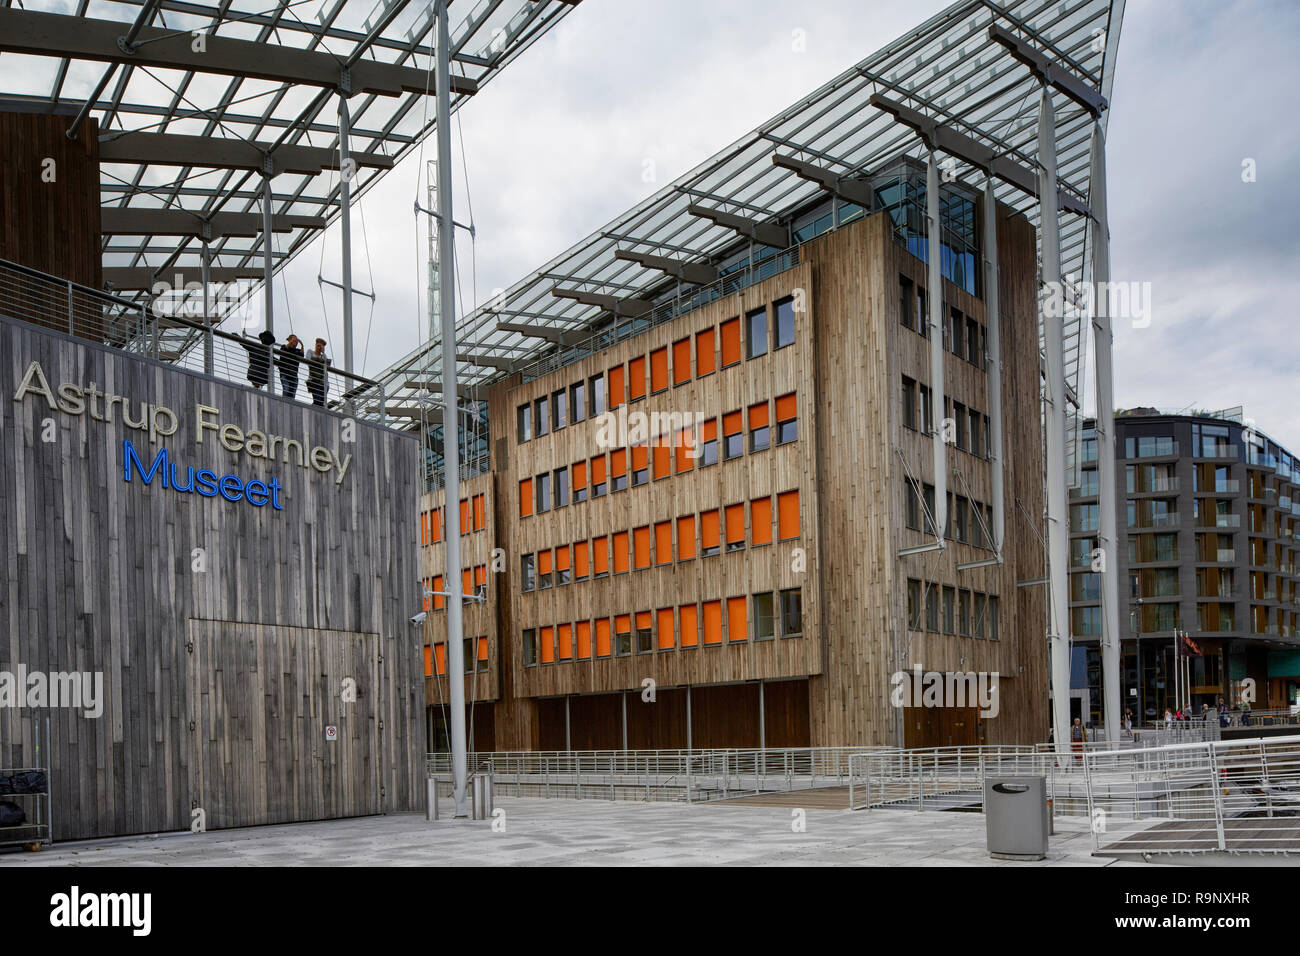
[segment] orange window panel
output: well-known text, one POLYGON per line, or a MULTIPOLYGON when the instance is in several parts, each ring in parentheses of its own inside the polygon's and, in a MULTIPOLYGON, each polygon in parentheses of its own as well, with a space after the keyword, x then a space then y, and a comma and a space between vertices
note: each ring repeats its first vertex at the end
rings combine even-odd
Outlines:
POLYGON ((654 527, 655 537, 655 559, 657 564, 668 564, 672 562, 672 521, 657 522, 654 527))
POLYGON ((629 544, 627 532, 619 532, 612 535, 613 563, 613 569, 615 573, 627 572, 629 568, 629 544))
POLYGON ((741 362, 740 330, 740 318, 734 318, 721 324, 720 328, 721 354, 721 365, 725 367, 741 362))
POLYGON ((695 519, 693 514, 677 518, 678 560, 687 560, 696 557, 696 538, 695 519))
POLYGON ((697 377, 709 374, 716 370, 716 362, 714 340, 714 328, 708 328, 696 334, 696 373, 697 377))
POLYGON ((533 502, 532 479, 522 479, 519 483, 519 513, 520 517, 525 517, 533 515, 533 502))
POLYGON ((462 535, 467 533, 471 530, 470 517, 470 504, 469 499, 462 499, 460 502, 460 532, 462 535))
POLYGON ((656 392, 666 389, 669 383, 668 376, 668 351, 666 346, 650 353, 650 365, 651 391, 656 392))
POLYGON ((611 477, 623 477, 626 473, 626 449, 618 449, 611 452, 610 459, 610 471, 611 477))
POLYGON ((589 574, 589 550, 587 541, 581 541, 573 543, 574 578, 578 580, 587 578, 589 574))
POLYGON ((421 546, 428 546, 430 542, 429 537, 430 528, 429 527, 429 520, 430 516, 428 512, 421 512, 421 546))
POLYGON ((553 627, 544 627, 539 630, 540 658, 541 663, 553 663, 555 659, 555 652, 553 638, 553 627))
MULTIPOLYGON (((433 597, 433 610, 441 610, 445 608, 445 597, 441 594, 435 593, 433 597)), ((443 576, 434 576, 431 590, 435 592, 440 592, 445 590, 443 576)))
POLYGON ((796 538, 800 535, 799 501, 799 492, 795 490, 778 494, 778 535, 781 540, 796 538))
POLYGON ((776 400, 776 420, 779 422, 791 420, 797 418, 797 402, 795 392, 790 394, 778 397, 776 400))
POLYGON ((704 645, 718 644, 722 643, 722 608, 720 600, 704 602, 703 607, 703 641, 704 645))
POLYGON ((441 509, 435 509, 431 514, 431 536, 432 542, 436 543, 442 541, 441 528, 441 509))
POLYGON ((693 466, 694 433, 690 429, 681 431, 677 436, 675 453, 676 463, 676 473, 680 474, 690 470, 693 466))
POLYGON ((609 549, 607 537, 602 536, 591 539, 594 574, 599 575, 609 574, 609 549))
POLYGON ((477 661, 488 661, 488 640, 486 636, 482 636, 477 639, 477 661))
POLYGON ((698 619, 698 609, 695 604, 679 606, 679 613, 681 639, 680 646, 684 648, 697 646, 699 638, 698 619))
POLYGON ((727 615, 728 619, 728 642, 734 642, 746 641, 748 637, 747 624, 747 599, 743 597, 733 597, 728 599, 727 615))
POLYGON ((772 523, 771 498, 762 498, 751 501, 751 541, 753 545, 769 544, 772 540, 772 523))
POLYGON ((425 645, 423 649, 424 655, 424 673, 426 677, 433 676, 433 648, 429 645, 425 645))
POLYGON ((596 619, 596 653, 597 657, 606 657, 610 656, 611 650, 610 633, 610 620, 607 618, 596 619))
POLYGON ((555 567, 556 571, 567 571, 570 567, 570 551, 566 544, 555 549, 555 567))
POLYGON ((476 532, 485 529, 485 495, 481 495, 474 496, 473 503, 473 527, 476 532))
POLYGON ((474 584, 476 588, 485 585, 486 581, 486 565, 479 565, 474 568, 474 584))
POLYGON ((561 660, 567 660, 571 659, 573 650, 572 641, 572 626, 568 624, 563 624, 558 626, 557 633, 558 650, 557 657, 561 660))
POLYGON ((763 402, 749 406, 748 412, 749 418, 749 426, 750 430, 764 427, 769 425, 769 406, 767 402, 763 402))
POLYGON ((670 649, 675 646, 674 625, 674 619, 673 608, 660 608, 657 612, 656 628, 657 632, 657 645, 659 649, 670 649))
POLYGON ((644 357, 638 357, 628 362, 629 396, 629 400, 636 400, 645 396, 646 392, 646 365, 644 357))
POLYGON ((644 444, 632 446, 631 452, 632 462, 632 468, 634 472, 648 469, 648 447, 644 444))
POLYGON ((653 442, 652 463, 652 477, 656 480, 669 476, 670 470, 671 451, 668 437, 661 436, 653 442))
POLYGON ((608 395, 606 408, 611 410, 626 402, 625 368, 622 364, 608 370, 607 378, 608 388, 608 395))
POLYGON ((541 575, 546 575, 551 573, 553 569, 552 553, 550 549, 546 549, 537 553, 537 573, 541 575))
POLYGON ((445 675, 447 668, 447 649, 445 643, 440 643, 435 646, 435 662, 438 675, 445 675))
POLYGON ((719 529, 719 513, 716 509, 701 514, 701 546, 704 551, 718 548, 720 544, 719 529))
POLYGON ((648 611, 643 612, 637 612, 636 617, 636 626, 638 630, 650 630, 652 627, 652 614, 648 611))
POLYGON ((462 594, 468 595, 473 593, 472 580, 472 568, 465 568, 462 572, 462 594))
POLYGON ((702 443, 717 440, 717 418, 709 418, 703 422, 700 439, 702 443))
POLYGON ((725 414, 723 417, 723 432, 724 436, 729 436, 739 434, 742 430, 742 414, 739 410, 725 414))
POLYGON ((571 484, 574 491, 585 488, 586 484, 587 468, 587 463, 583 461, 573 463, 571 470, 571 484))
POLYGON ((739 504, 726 506, 725 514, 726 538, 728 545, 739 543, 743 545, 745 538, 744 504, 739 504))
POLYGON ((594 485, 601 485, 605 483, 607 479, 606 470, 606 459, 603 454, 591 459, 591 483, 594 485))
POLYGON ((614 634, 631 634, 631 615, 617 615, 615 619, 614 634))
POLYGON ((587 621, 577 622, 575 629, 576 631, 576 658, 580 660, 591 658, 591 624, 587 621))
POLYGON ((637 570, 648 568, 651 562, 650 555, 650 529, 647 525, 635 529, 633 533, 634 565, 637 570))
POLYGON ((681 384, 691 380, 691 352, 690 337, 676 341, 673 345, 673 378, 674 384, 681 384))

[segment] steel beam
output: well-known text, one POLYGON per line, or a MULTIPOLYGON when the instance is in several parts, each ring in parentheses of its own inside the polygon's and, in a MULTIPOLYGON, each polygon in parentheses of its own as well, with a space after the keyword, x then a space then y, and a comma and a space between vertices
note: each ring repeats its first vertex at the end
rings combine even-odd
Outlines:
MULTIPOLYGON (((275 147, 271 144, 228 138, 145 132, 130 132, 100 137, 100 163, 137 163, 262 171, 265 167, 265 157, 270 151, 273 172, 317 175, 326 170, 338 170, 340 161, 337 151, 320 147, 286 144, 275 147)), ((353 153, 349 155, 356 168, 392 169, 393 158, 379 153, 353 153)))
POLYGON ((843 177, 831 170, 815 164, 774 153, 771 158, 774 165, 793 171, 802 178, 817 183, 827 190, 841 197, 849 200, 870 210, 872 205, 872 193, 870 184, 862 179, 843 177))
MULTIPOLYGON (((141 28, 132 51, 119 44, 131 25, 118 21, 0 7, 0 52, 89 60, 248 78, 333 89, 340 85, 340 60, 329 53, 213 35, 204 35, 202 52, 196 51, 190 29, 141 28)), ((363 59, 348 66, 349 93, 399 96, 405 93, 431 93, 427 72, 419 68, 363 59)), ((451 90, 460 95, 477 92, 477 81, 462 77, 448 78, 451 90)))
POLYGON ((648 313, 653 307, 649 301, 637 298, 621 297, 578 290, 563 289, 557 286, 552 288, 551 293, 554 297, 571 299, 581 303, 598 307, 622 317, 635 318, 648 313))
POLYGON ((1098 115, 1108 108, 1107 100, 1087 82, 1077 76, 1074 71, 1049 58, 1023 40, 1001 26, 994 24, 989 27, 989 37, 1009 50, 1013 58, 1029 67, 1039 79, 1046 82, 1093 114, 1098 115))
MULTIPOLYGON (((456 360, 470 364, 498 369, 504 371, 510 371, 513 367, 513 360, 492 356, 486 356, 467 353, 456 353, 456 360)), ((444 381, 455 382, 447 374, 444 367, 444 381)))
POLYGON ((935 497, 934 518, 936 540, 941 550, 945 545, 947 506, 946 429, 943 422, 945 387, 944 302, 941 266, 941 225, 939 172, 933 149, 930 149, 927 165, 927 230, 928 234, 927 293, 929 333, 931 409, 933 418, 932 443, 935 497))
POLYGON ((537 326, 506 322, 498 322, 496 326, 497 331, 513 332, 550 341, 563 348, 571 348, 587 342, 593 337, 593 330, 583 329, 567 331, 537 326))
MULTIPOLYGON (((434 393, 443 393, 443 384, 441 380, 416 380, 412 379, 405 382, 403 387, 418 391, 422 390, 434 393)), ((472 397, 476 391, 475 386, 457 385, 457 392, 460 398, 472 397)))
MULTIPOLYGON (((101 211, 101 235, 178 236, 209 237, 210 242, 226 237, 253 237, 262 233, 266 219, 262 213, 217 212, 206 220, 198 213, 180 209, 157 208, 103 207, 101 211)), ((326 219, 318 217, 273 215, 272 220, 272 232, 287 233, 296 228, 320 229, 325 227, 326 219)))
POLYGON ((272 176, 268 169, 263 178, 263 195, 262 200, 264 225, 262 241, 263 249, 263 279, 265 326, 267 331, 274 333, 274 316, 273 283, 274 274, 273 259, 273 241, 272 176))
POLYGON ((351 180, 354 170, 349 160, 350 114, 346 95, 339 95, 339 199, 341 234, 342 304, 344 345, 344 369, 353 374, 356 370, 354 359, 351 240, 350 216, 351 180))
POLYGON ((692 203, 687 206, 688 213, 712 221, 717 225, 732 229, 745 237, 777 249, 785 249, 789 244, 789 234, 786 228, 770 222, 764 222, 692 203))
POLYGON ((706 263, 691 262, 653 254, 624 250, 618 250, 614 252, 615 259, 637 263, 647 268, 656 270, 683 281, 704 285, 715 281, 719 275, 717 268, 706 263))
MULTIPOLYGON (((106 267, 101 271, 105 285, 119 291, 136 291, 151 290, 159 282, 165 282, 179 289, 190 283, 203 283, 204 275, 201 266, 185 266, 175 265, 166 267, 106 267)), ((232 282, 241 279, 256 279, 264 276, 260 266, 247 267, 211 267, 208 271, 208 281, 218 283, 232 282)))
POLYGON ((1003 559, 1002 551, 1005 533, 1004 470, 1005 459, 1003 438, 1000 336, 999 266, 997 240, 997 206, 992 177, 987 175, 985 185, 983 219, 985 271, 984 299, 986 306, 986 320, 988 355, 988 396, 990 420, 990 447, 988 452, 992 459, 991 494, 993 501, 992 527, 993 545, 999 564, 1003 559))

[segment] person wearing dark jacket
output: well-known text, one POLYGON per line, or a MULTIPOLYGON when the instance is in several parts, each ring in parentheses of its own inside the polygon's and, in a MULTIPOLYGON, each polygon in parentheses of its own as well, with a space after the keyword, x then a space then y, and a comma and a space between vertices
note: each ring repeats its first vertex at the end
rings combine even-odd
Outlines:
POLYGON ((274 334, 267 330, 263 330, 258 337, 259 344, 254 344, 250 340, 242 343, 249 356, 247 379, 253 387, 259 389, 267 385, 269 381, 273 347, 275 342, 274 334))
POLYGON ((300 364, 304 359, 304 347, 296 335, 291 334, 284 345, 279 348, 279 355, 276 361, 278 367, 281 386, 284 397, 295 399, 299 380, 300 364))
POLYGON ((326 344, 324 338, 316 338, 314 351, 307 356, 308 367, 307 388, 313 399, 313 405, 324 406, 328 386, 327 379, 327 369, 331 362, 325 352, 326 344))

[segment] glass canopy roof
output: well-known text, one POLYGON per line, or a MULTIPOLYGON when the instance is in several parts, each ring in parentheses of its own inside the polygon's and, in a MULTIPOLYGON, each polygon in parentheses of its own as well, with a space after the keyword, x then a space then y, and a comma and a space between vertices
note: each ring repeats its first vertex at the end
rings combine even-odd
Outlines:
MULTIPOLYGON (((904 156, 923 158, 928 150, 915 131, 868 101, 877 92, 909 107, 1036 173, 1037 168, 1037 120, 1040 83, 1036 75, 990 35, 990 26, 1001 27, 1108 99, 1110 94, 1124 0, 1016 0, 1006 3, 963 0, 867 58, 527 276, 458 323, 458 385, 472 389, 516 371, 530 374, 580 352, 584 341, 603 347, 591 330, 611 325, 611 302, 556 297, 555 288, 613 297, 638 308, 678 281, 660 270, 626 258, 628 253, 649 254, 697 264, 717 264, 719 255, 736 246, 740 233, 687 210, 694 205, 788 228, 792 215, 826 193, 823 186, 772 162, 774 154, 814 163, 842 178, 862 177, 904 156)), ((1089 196, 1089 152, 1093 115, 1085 107, 1054 89, 1059 187, 1066 196, 1085 204, 1089 196)), ((415 350, 380 376, 390 400, 428 402, 421 383, 440 366, 436 339, 415 350)), ((1078 213, 1061 211, 1062 271, 1068 280, 1089 280, 1090 219, 1078 213)), ((1066 315, 1065 358, 1067 384, 1078 395, 1085 364, 1085 317, 1076 310, 1066 315)), ((996 179, 996 197, 1039 225, 1037 197, 996 179)), ((974 184, 983 183, 983 172, 958 161, 957 177, 974 184)))

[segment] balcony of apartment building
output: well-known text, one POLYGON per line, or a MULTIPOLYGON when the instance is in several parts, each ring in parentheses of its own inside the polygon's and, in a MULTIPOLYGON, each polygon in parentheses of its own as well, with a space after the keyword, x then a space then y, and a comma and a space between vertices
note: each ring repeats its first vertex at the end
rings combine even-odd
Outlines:
POLYGON ((1150 530, 1155 531, 1181 528, 1181 516, 1177 509, 1177 499, 1153 499, 1129 500, 1127 511, 1127 528, 1138 531, 1150 530))
POLYGON ((1196 539, 1196 561, 1201 564, 1236 564, 1238 559, 1238 552, 1232 544, 1230 535, 1206 534, 1197 533, 1196 539))
POLYGON ((1180 455, 1180 444, 1171 437, 1147 436, 1130 436, 1125 439, 1123 460, 1154 459, 1177 459, 1180 455))

